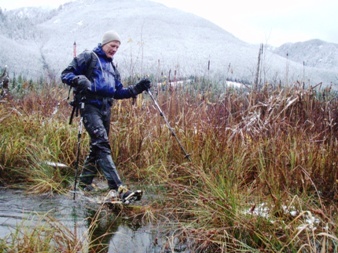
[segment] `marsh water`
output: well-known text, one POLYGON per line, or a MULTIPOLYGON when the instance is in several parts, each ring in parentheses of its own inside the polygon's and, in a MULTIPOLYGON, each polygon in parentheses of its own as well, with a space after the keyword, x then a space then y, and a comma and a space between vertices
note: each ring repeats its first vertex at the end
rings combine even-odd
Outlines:
POLYGON ((168 245, 165 238, 162 237, 163 233, 161 226, 141 223, 120 211, 98 210, 98 206, 77 198, 73 200, 73 194, 65 195, 27 195, 22 191, 0 189, 0 238, 10 240, 11 236, 16 230, 31 229, 46 222, 44 217, 50 217, 71 234, 83 241, 82 243, 89 243, 84 241, 88 236, 88 231, 92 221, 96 221, 95 225, 90 233, 91 239, 100 242, 101 248, 97 252, 117 253, 149 252, 153 253, 158 252, 189 252, 176 245, 168 245))

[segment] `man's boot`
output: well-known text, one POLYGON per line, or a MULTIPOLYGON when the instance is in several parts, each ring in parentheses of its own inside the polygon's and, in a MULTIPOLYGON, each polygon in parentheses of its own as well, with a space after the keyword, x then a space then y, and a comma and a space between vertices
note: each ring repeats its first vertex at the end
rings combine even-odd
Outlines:
POLYGON ((141 190, 132 191, 127 188, 126 186, 122 185, 120 185, 118 189, 118 192, 119 196, 123 203, 128 204, 132 203, 132 202, 141 200, 143 193, 141 190))

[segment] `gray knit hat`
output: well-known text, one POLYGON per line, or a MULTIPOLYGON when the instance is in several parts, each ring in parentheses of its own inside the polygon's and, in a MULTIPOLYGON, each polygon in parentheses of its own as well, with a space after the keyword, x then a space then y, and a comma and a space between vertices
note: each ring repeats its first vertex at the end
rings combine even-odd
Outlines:
POLYGON ((102 45, 106 44, 112 41, 119 41, 121 44, 120 36, 114 31, 107 31, 103 36, 102 41, 102 45))

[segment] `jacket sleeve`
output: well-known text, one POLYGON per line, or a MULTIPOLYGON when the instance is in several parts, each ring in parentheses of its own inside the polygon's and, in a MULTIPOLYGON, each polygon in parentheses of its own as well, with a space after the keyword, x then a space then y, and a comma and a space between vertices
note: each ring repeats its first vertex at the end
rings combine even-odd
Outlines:
POLYGON ((129 98, 134 97, 133 93, 131 91, 128 87, 124 88, 121 82, 117 81, 119 82, 116 82, 116 86, 115 84, 116 90, 114 96, 115 99, 125 99, 129 98))
POLYGON ((75 77, 78 75, 85 75, 86 71, 88 58, 88 53, 86 52, 84 52, 80 54, 71 61, 67 68, 63 70, 61 74, 61 78, 62 82, 67 84, 68 85, 72 86, 74 77, 75 77))
POLYGON ((116 67, 113 65, 114 66, 114 70, 116 75, 115 84, 115 90, 114 99, 125 99, 129 98, 134 97, 132 93, 129 88, 124 88, 122 83, 121 80, 120 74, 116 67))

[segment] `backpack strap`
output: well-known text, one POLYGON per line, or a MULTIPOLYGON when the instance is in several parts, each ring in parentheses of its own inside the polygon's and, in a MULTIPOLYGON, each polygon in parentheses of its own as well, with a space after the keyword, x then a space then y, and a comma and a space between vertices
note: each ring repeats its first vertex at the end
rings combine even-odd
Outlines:
POLYGON ((98 57, 95 52, 87 50, 85 53, 84 57, 86 65, 86 71, 85 76, 89 79, 91 77, 96 65, 97 61, 99 61, 100 62, 98 57))

